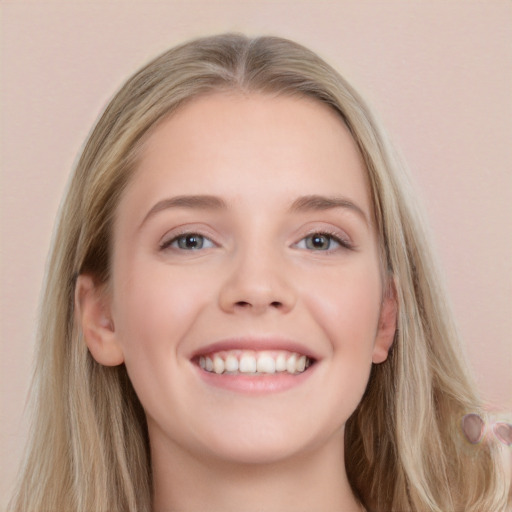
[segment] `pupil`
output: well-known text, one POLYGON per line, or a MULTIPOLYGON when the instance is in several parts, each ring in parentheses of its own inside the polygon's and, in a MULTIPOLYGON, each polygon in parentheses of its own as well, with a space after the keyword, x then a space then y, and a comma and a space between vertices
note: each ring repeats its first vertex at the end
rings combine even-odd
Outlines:
POLYGON ((181 240, 181 248, 190 249, 200 249, 202 245, 202 241, 200 236, 196 235, 185 235, 181 240))
POLYGON ((195 235, 188 235, 186 239, 186 245, 189 247, 194 248, 198 245, 198 241, 195 235))
POLYGON ((315 235, 314 237, 313 235, 312 243, 315 248, 320 249, 324 249, 328 246, 328 242, 327 238, 323 235, 315 235))

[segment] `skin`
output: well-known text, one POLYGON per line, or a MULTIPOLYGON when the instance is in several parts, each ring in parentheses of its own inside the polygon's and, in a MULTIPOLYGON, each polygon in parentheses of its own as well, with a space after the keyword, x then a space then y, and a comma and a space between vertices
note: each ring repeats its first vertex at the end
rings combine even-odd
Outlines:
POLYGON ((364 165, 352 137, 340 118, 324 104, 309 99, 229 92, 196 98, 156 127, 147 142, 134 177, 120 201, 114 225, 112 276, 108 294, 88 275, 79 276, 76 294, 77 309, 89 350, 99 363, 107 365, 125 364, 147 416, 153 469, 155 511, 342 510, 360 510, 347 482, 343 454, 344 425, 362 398, 372 364, 385 361, 396 328, 396 304, 393 294, 385 292, 364 165), (248 393, 211 385, 201 377, 201 371, 191 357, 210 343, 227 339, 263 340, 286 339, 298 343, 315 355, 315 362, 299 384, 277 392, 248 393), (318 209, 303 200, 302 208, 290 209, 301 198, 312 195, 343 198, 344 206, 318 209), (207 195, 223 201, 223 208, 194 204, 171 206, 167 198, 207 195), (177 237, 186 232, 206 236, 202 250, 179 249, 177 237), (312 233, 327 233, 322 249, 311 245, 312 233))

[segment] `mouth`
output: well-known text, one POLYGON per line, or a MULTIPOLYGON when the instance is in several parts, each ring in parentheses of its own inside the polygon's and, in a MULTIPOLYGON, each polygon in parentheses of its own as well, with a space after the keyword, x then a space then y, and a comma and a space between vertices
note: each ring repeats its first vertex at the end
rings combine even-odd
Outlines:
POLYGON ((272 337, 240 338, 221 341, 203 347, 192 354, 191 360, 203 382, 208 385, 234 392, 264 394, 285 391, 299 386, 312 375, 319 359, 317 355, 313 354, 307 347, 289 340, 285 340, 272 337))
POLYGON ((196 357, 196 363, 206 372, 221 375, 265 376, 279 374, 297 375, 303 373, 314 363, 314 359, 304 354, 284 350, 260 351, 235 349, 213 352, 196 357))

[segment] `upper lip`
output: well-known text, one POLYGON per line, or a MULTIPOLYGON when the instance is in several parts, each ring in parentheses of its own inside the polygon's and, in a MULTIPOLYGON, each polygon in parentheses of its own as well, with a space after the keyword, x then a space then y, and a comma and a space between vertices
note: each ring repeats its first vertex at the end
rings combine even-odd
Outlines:
POLYGON ((275 336, 267 336, 249 336, 233 337, 220 340, 204 345, 193 351, 190 358, 193 359, 199 356, 223 351, 236 350, 268 351, 273 350, 283 350, 296 353, 307 356, 310 360, 319 360, 319 355, 303 344, 299 342, 281 337, 275 336))

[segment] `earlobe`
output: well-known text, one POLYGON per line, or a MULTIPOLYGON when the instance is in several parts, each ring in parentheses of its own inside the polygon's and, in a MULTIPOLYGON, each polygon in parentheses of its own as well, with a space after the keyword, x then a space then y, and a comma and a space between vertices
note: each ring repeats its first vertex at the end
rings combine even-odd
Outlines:
POLYGON ((85 341, 93 358, 99 363, 106 366, 114 366, 124 363, 124 358, 122 348, 116 335, 115 328, 111 315, 109 302, 103 286, 98 285, 91 275, 78 275, 75 287, 75 320, 81 328, 85 341))
POLYGON ((397 327, 397 321, 398 311, 396 286, 393 280, 391 280, 384 296, 381 309, 377 334, 372 355, 372 362, 376 364, 384 362, 387 359, 389 351, 393 343, 397 327))

